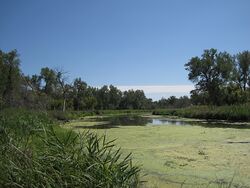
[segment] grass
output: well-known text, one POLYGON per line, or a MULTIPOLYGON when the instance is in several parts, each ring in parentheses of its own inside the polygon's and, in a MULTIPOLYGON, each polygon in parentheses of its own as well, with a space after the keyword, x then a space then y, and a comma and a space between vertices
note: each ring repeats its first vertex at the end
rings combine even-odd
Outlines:
POLYGON ((211 119, 219 120, 240 121, 250 121, 250 104, 245 104, 241 105, 221 106, 194 106, 186 108, 180 109, 164 109, 152 111, 154 115, 174 115, 187 118, 211 119))
POLYGON ((137 187, 139 184, 139 176, 140 168, 132 164, 131 154, 123 155, 120 149, 115 147, 114 141, 108 139, 103 135, 98 135, 94 133, 86 131, 81 133, 76 133, 60 127, 53 122, 49 117, 46 112, 35 112, 13 109, 0 111, 0 187, 137 187))
MULTIPOLYGON (((137 165, 142 165, 143 173, 148 174, 142 180, 148 181, 143 187, 192 187, 231 187, 235 186, 240 187, 250 187, 250 161, 249 159, 250 153, 248 141, 249 141, 250 129, 216 128, 207 128, 199 126, 169 126, 135 126, 123 127, 112 129, 103 130, 101 129, 95 130, 98 135, 106 134, 108 139, 117 139, 117 144, 122 147, 123 153, 133 153, 133 158, 137 165), (244 144, 236 143, 240 141, 247 142, 244 144), (233 182, 231 182, 233 177, 233 182)), ((74 125, 78 124, 75 121, 74 125)), ((81 125, 80 121, 78 125, 81 125)))

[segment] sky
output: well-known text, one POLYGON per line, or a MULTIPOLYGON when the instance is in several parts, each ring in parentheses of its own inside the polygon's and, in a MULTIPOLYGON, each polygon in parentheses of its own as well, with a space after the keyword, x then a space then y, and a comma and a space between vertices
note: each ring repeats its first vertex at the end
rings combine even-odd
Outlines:
POLYGON ((146 95, 156 100, 163 97, 187 95, 194 85, 188 79, 188 74, 184 66, 192 57, 201 55, 204 49, 214 48, 234 54, 246 50, 250 50, 250 0, 93 0, 89 1, 83 0, 0 0, 0 49, 6 52, 16 48, 20 55, 22 71, 26 74, 39 74, 41 67, 60 68, 68 72, 69 82, 79 76, 91 86, 114 85, 121 89, 143 89, 146 95))

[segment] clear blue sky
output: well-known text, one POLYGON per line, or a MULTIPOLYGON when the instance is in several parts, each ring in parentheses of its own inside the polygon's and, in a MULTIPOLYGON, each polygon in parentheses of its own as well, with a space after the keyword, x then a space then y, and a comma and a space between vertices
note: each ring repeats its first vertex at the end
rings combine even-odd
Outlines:
POLYGON ((60 67, 69 72, 70 78, 81 77, 90 85, 97 86, 108 84, 131 86, 138 85, 183 85, 192 84, 188 80, 184 65, 190 58, 201 54, 204 49, 213 48, 234 53, 245 50, 250 50, 250 0, 244 0, 116 0, 0 0, 0 49, 6 51, 17 49, 20 55, 22 69, 25 74, 32 74, 39 73, 41 67, 47 66, 52 68, 60 67))

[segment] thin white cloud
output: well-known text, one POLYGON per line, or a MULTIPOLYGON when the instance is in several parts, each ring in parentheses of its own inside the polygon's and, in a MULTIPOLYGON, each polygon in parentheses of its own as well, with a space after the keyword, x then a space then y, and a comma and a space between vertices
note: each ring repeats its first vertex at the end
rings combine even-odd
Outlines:
MULTIPOLYGON (((143 90, 146 96, 147 97, 153 99, 154 101, 158 100, 162 98, 167 98, 171 96, 177 96, 175 97, 185 96, 183 95, 188 96, 190 95, 190 91, 194 89, 194 86, 192 85, 136 85, 124 86, 126 85, 121 86, 113 85, 122 91, 127 91, 132 89, 135 90, 143 90)), ((99 86, 97 86, 97 88, 102 88, 99 86)))
POLYGON ((118 88, 122 91, 131 90, 129 89, 138 90, 136 89, 142 90, 146 93, 144 94, 159 94, 176 93, 186 93, 188 94, 192 89, 193 91, 194 87, 193 85, 151 85, 143 86, 137 85, 139 86, 115 86, 118 88))

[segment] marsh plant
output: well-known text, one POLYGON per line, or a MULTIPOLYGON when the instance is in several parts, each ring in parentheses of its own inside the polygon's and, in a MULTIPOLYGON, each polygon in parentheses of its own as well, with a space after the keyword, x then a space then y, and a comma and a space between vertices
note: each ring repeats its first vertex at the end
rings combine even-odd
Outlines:
MULTIPOLYGON (((0 139, 0 187, 137 187, 139 184, 139 167, 132 165, 131 155, 123 156, 120 150, 115 148, 114 141, 108 141, 105 136, 98 136, 94 133, 86 131, 80 134, 70 131, 55 127, 51 124, 39 124, 37 128, 19 135, 7 127, 2 125, 3 122, 6 124, 7 120, 1 122, 0 139)), ((22 129, 16 124, 15 129, 22 129)))
POLYGON ((220 120, 239 121, 250 121, 250 103, 245 103, 247 104, 236 105, 216 106, 212 106, 204 105, 194 106, 186 108, 180 109, 169 109, 155 110, 153 111, 153 115, 164 115, 177 116, 189 118, 208 119, 220 120))

